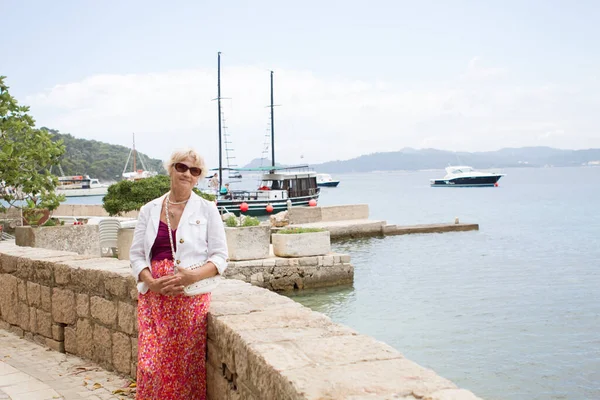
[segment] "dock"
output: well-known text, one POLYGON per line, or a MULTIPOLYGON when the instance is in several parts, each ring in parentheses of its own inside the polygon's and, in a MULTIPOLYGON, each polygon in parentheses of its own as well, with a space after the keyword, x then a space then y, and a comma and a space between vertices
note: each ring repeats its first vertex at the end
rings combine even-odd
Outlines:
MULTIPOLYGON (((375 220, 369 219, 369 209, 367 203, 357 205, 351 205, 293 208, 288 210, 290 224, 285 228, 316 228, 328 230, 332 239, 355 238, 360 237, 436 233, 459 232, 479 230, 479 225, 475 223, 460 223, 456 221, 449 223, 406 225, 389 224, 383 220, 375 220)), ((273 228, 278 230, 283 228, 273 228)))

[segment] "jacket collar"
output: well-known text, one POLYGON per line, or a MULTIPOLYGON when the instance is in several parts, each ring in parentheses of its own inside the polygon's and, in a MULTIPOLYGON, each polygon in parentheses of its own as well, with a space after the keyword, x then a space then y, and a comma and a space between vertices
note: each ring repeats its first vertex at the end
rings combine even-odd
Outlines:
MULTIPOLYGON (((168 193, 167 193, 162 196, 151 201, 154 206, 151 211, 151 218, 155 231, 158 232, 161 211, 162 209, 162 205, 168 193)), ((184 222, 193 211, 194 207, 189 204, 194 203, 200 201, 201 197, 196 194, 192 191, 190 198, 188 202, 185 207, 180 220, 178 228, 181 224, 183 220, 184 222)))

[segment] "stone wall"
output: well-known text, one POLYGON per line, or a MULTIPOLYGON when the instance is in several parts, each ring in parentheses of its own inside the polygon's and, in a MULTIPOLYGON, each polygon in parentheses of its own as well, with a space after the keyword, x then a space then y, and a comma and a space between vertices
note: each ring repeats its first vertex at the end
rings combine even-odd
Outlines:
MULTIPOLYGON (((53 216, 64 216, 87 217, 107 217, 110 215, 104 209, 101 205, 91 205, 69 204, 62 204, 53 212, 53 216)), ((124 217, 137 218, 139 211, 130 211, 120 216, 124 217)))
POLYGON ((288 211, 289 213, 290 224, 303 224, 319 222, 326 222, 352 220, 364 219, 368 219, 369 215, 369 208, 367 204, 358 204, 354 205, 350 205, 307 207, 293 207, 288 211))
MULTIPOLYGON (((403 357, 399 352, 387 345, 333 322, 322 314, 312 311, 288 298, 238 280, 225 280, 213 294, 209 316, 207 373, 209 399, 326 399, 367 398, 425 400, 469 400, 478 399, 471 392, 459 389, 451 382, 403 357)), ((96 362, 106 368, 135 377, 137 358, 137 324, 136 314, 137 292, 126 261, 90 258, 72 253, 24 247, 0 243, 0 327, 59 351, 71 353, 96 362)))
POLYGON ((33 228, 29 226, 17 227, 15 233, 15 238, 17 246, 24 246, 56 250, 68 251, 72 251, 78 254, 99 257, 101 256, 99 229, 99 225, 64 225, 66 226, 40 227, 33 228))
POLYGON ((297 258, 286 258, 274 257, 258 260, 230 262, 224 276, 230 279, 235 279, 250 283, 254 285, 276 291, 284 291, 344 285, 349 285, 353 284, 354 269, 350 262, 350 256, 333 253, 329 255, 297 258))

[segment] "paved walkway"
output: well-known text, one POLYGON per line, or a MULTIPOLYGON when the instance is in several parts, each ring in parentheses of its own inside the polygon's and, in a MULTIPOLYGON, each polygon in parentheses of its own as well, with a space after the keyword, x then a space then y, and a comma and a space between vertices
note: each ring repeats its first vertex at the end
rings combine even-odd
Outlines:
POLYGON ((58 399, 71 400, 88 399, 129 399, 134 398, 134 388, 130 388, 130 380, 108 371, 91 362, 74 356, 56 352, 0 329, 0 399, 25 400, 35 400, 58 399))

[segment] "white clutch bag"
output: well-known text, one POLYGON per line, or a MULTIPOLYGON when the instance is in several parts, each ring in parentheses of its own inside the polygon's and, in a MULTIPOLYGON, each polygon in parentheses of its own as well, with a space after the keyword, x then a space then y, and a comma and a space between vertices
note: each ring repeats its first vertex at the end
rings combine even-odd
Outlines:
MULTIPOLYGON (((186 296, 193 296, 206 293, 212 292, 219 284, 222 278, 221 275, 216 275, 216 276, 204 279, 184 287, 184 292, 186 296)), ((203 264, 198 264, 190 267, 187 269, 195 269, 200 268, 203 264)))

